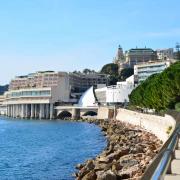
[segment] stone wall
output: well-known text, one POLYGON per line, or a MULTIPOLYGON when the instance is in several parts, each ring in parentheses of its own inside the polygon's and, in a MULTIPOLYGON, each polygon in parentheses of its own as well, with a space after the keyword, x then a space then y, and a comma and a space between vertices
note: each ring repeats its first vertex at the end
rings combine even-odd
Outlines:
POLYGON ((117 111, 117 114, 116 119, 122 122, 128 123, 139 126, 150 132, 154 134, 161 140, 164 142, 166 142, 170 134, 171 133, 172 133, 176 125, 176 121, 175 120, 172 116, 168 115, 163 116, 165 117, 160 116, 145 114, 128 110, 119 108, 117 111))
POLYGON ((100 107, 99 106, 98 111, 97 119, 101 120, 106 119, 112 119, 114 114, 114 110, 108 107, 100 107))

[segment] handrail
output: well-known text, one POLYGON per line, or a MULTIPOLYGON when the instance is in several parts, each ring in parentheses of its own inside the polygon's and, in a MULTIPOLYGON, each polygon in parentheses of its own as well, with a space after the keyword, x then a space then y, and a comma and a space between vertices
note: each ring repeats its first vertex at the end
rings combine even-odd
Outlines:
POLYGON ((168 146, 165 150, 160 162, 157 167, 151 178, 153 180, 160 180, 164 179, 165 174, 166 174, 168 169, 173 156, 174 151, 177 145, 179 133, 180 131, 180 126, 178 126, 173 133, 172 138, 168 146))

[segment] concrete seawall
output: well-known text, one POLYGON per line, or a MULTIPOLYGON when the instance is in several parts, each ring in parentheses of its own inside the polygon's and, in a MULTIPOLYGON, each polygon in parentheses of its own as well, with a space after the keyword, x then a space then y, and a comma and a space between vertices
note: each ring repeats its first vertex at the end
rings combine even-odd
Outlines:
POLYGON ((126 123, 130 123, 130 124, 139 126, 148 131, 154 134, 161 140, 165 143, 168 139, 170 135, 173 131, 176 125, 176 121, 175 120, 172 116, 168 115, 163 116, 165 117, 154 115, 145 114, 128 110, 124 109, 118 109, 116 119, 122 122, 126 123))

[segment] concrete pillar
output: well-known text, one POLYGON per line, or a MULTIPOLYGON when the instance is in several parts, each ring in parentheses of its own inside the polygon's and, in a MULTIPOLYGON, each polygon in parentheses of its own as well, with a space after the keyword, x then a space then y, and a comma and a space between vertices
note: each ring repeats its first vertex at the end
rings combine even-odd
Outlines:
POLYGON ((18 105, 16 103, 15 108, 15 116, 17 119, 18 115, 18 105))
POLYGON ((14 111, 14 116, 12 117, 16 118, 17 108, 16 110, 16 105, 13 105, 14 111))
POLYGON ((36 103, 34 106, 35 116, 35 118, 38 118, 38 105, 36 103))
POLYGON ((40 109, 39 118, 42 119, 44 118, 44 104, 40 104, 40 109))
POLYGON ((23 114, 25 119, 26 117, 26 104, 24 104, 24 108, 23 109, 24 113, 23 114))
POLYGON ((11 105, 9 105, 9 117, 11 117, 11 105))
POLYGON ((10 115, 10 105, 8 105, 8 110, 9 108, 8 112, 9 110, 8 115, 9 117, 10 115))
POLYGON ((7 105, 7 114, 5 115, 9 116, 9 105, 7 105))
POLYGON ((36 118, 36 104, 34 104, 34 118, 36 118))
POLYGON ((47 119, 49 118, 49 108, 48 104, 44 104, 44 118, 47 119))
POLYGON ((28 104, 26 104, 26 118, 28 118, 29 111, 28 106, 28 104))
POLYGON ((12 105, 13 112, 12 116, 14 119, 15 115, 15 105, 12 105))
POLYGON ((35 117, 35 113, 34 108, 35 110, 34 105, 35 104, 31 104, 31 118, 34 118, 35 117))
POLYGON ((36 118, 39 118, 39 104, 36 104, 36 118))
POLYGON ((13 117, 13 105, 11 105, 11 117, 13 117))
POLYGON ((11 105, 11 117, 13 117, 13 105, 11 105))
POLYGON ((27 104, 27 118, 30 118, 31 113, 31 109, 29 108, 31 108, 29 104, 27 104))
POLYGON ((9 105, 10 111, 10 117, 12 117, 12 107, 13 106, 9 105))
POLYGON ((18 117, 20 117, 21 113, 21 105, 18 105, 18 117))
POLYGON ((53 119, 54 117, 54 109, 53 104, 50 104, 50 119, 53 119))
POLYGON ((46 120, 47 118, 47 104, 44 104, 44 114, 46 120))
POLYGON ((19 105, 17 103, 16 108, 16 112, 17 110, 16 114, 16 118, 18 118, 19 110, 19 105))
POLYGON ((50 117, 50 109, 49 104, 46 104, 46 119, 49 119, 50 117))
POLYGON ((24 118, 25 116, 25 112, 24 114, 25 110, 25 105, 23 103, 21 106, 21 118, 24 118))
POLYGON ((27 118, 30 118, 31 116, 31 104, 27 104, 27 118))
POLYGON ((23 117, 26 118, 26 104, 24 104, 23 107, 23 117))
POLYGON ((72 119, 80 119, 80 109, 73 108, 72 111, 72 119))
POLYGON ((9 111, 9 116, 8 114, 9 118, 11 115, 11 107, 12 106, 8 105, 9 111))

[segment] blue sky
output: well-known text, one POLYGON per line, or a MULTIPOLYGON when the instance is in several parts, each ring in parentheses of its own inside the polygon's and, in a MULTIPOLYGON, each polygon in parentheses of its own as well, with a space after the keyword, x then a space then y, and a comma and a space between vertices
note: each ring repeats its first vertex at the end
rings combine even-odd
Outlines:
POLYGON ((6 1, 0 0, 0 61, 1 65, 0 76, 0 84, 8 83, 15 75, 21 75, 40 70, 70 71, 77 70, 81 70, 87 68, 98 70, 106 63, 110 63, 115 55, 118 44, 122 45, 123 49, 127 50, 133 47, 142 47, 161 48, 174 47, 176 42, 180 42, 180 14, 179 12, 180 4, 179 0, 98 0, 10 0, 6 1))

